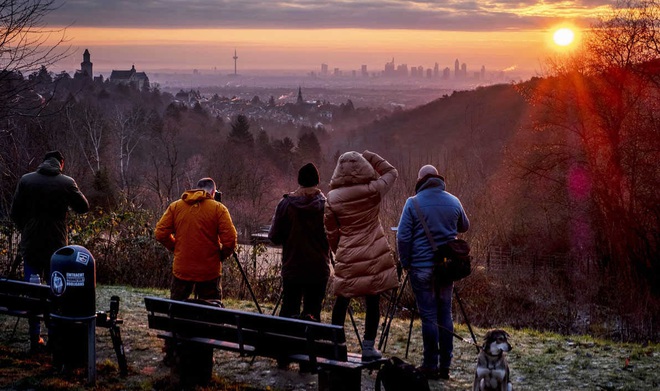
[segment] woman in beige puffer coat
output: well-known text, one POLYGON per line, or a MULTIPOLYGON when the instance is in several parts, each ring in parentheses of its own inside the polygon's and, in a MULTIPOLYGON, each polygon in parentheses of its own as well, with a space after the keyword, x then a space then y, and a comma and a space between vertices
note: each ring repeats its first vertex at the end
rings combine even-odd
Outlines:
POLYGON ((398 281, 394 259, 379 219, 380 203, 382 198, 392 187, 398 176, 397 170, 387 161, 375 153, 368 151, 361 153, 353 151, 341 154, 330 183, 331 189, 327 195, 324 220, 330 246, 335 255, 333 288, 336 299, 332 316, 332 323, 343 326, 351 297, 365 297, 366 303, 365 331, 362 346, 362 357, 364 361, 379 359, 381 355, 374 345, 380 318, 379 305, 380 293, 398 287, 398 281))

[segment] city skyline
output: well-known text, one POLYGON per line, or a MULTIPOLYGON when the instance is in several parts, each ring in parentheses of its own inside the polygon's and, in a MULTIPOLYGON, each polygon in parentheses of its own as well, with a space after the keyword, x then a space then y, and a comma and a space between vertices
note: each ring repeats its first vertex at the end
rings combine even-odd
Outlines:
POLYGON ((492 71, 518 70, 532 74, 542 72, 544 61, 567 50, 552 43, 552 33, 561 27, 569 26, 577 33, 614 2, 591 0, 542 3, 521 1, 513 5, 506 1, 466 2, 435 1, 417 2, 391 0, 387 1, 351 2, 326 1, 322 4, 301 0, 291 0, 287 2, 247 1, 173 0, 147 3, 81 1, 64 3, 44 19, 49 27, 66 27, 66 37, 74 55, 53 66, 54 70, 76 70, 80 52, 86 49, 93 53, 99 71, 130 67, 132 63, 149 72, 164 70, 234 71, 234 50, 238 50, 238 71, 279 70, 318 71, 321 63, 350 72, 366 64, 369 70, 381 69, 393 56, 409 66, 431 68, 437 61, 441 68, 451 67, 455 59, 474 66, 468 72, 476 71, 483 66, 492 71))

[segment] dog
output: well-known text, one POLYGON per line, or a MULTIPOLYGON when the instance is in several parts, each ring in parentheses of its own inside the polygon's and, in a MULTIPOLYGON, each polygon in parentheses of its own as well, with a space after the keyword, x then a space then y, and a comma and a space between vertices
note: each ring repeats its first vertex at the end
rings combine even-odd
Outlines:
POLYGON ((506 360, 505 353, 511 351, 512 348, 508 341, 508 334, 502 330, 497 329, 488 331, 484 338, 484 342, 478 355, 476 372, 473 387, 473 391, 512 391, 512 385, 510 381, 510 377, 508 364, 506 360))

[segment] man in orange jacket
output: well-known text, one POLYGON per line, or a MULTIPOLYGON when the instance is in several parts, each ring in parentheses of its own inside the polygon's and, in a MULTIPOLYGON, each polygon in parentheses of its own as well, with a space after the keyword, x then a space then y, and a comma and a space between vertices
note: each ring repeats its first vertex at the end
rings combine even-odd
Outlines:
POLYGON ((187 300, 193 291, 198 299, 222 299, 221 281, 222 269, 222 261, 232 255, 237 243, 237 233, 227 208, 221 203, 213 199, 217 188, 212 178, 203 178, 198 181, 196 189, 185 191, 180 199, 171 203, 157 224, 155 238, 168 249, 174 252, 173 273, 170 298, 174 300, 187 300))

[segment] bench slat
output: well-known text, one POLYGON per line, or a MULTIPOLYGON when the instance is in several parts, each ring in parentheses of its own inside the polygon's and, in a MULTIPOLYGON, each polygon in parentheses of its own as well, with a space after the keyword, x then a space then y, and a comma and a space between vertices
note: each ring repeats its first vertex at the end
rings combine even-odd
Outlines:
POLYGON ((302 335, 282 334, 262 328, 248 328, 241 325, 240 332, 237 326, 230 324, 214 324, 203 321, 194 321, 178 318, 168 318, 161 316, 149 316, 149 327, 153 329, 175 332, 183 337, 196 337, 219 340, 253 346, 259 355, 277 357, 283 352, 306 353, 314 352, 315 355, 340 360, 346 360, 347 350, 345 344, 335 344, 331 340, 313 339, 311 343, 302 335))
POLYGON ((26 316, 29 311, 32 315, 43 314, 49 313, 49 303, 50 287, 46 285, 40 285, 14 280, 0 279, 0 313, 3 313, 15 316, 26 316))
POLYGON ((292 319, 190 303, 150 297, 145 297, 145 303, 148 313, 149 328, 165 331, 174 332, 183 337, 223 341, 240 346, 253 346, 255 354, 276 358, 285 355, 299 354, 314 357, 319 357, 339 361, 347 361, 347 348, 345 344, 345 336, 343 327, 334 325, 292 319))
POLYGON ((266 329, 277 333, 291 335, 304 335, 309 328, 317 339, 335 340, 339 343, 346 343, 342 326, 314 322, 235 310, 215 307, 199 304, 147 297, 144 301, 148 312, 159 313, 194 320, 203 320, 209 323, 236 324, 236 316, 240 316, 241 327, 266 329))

